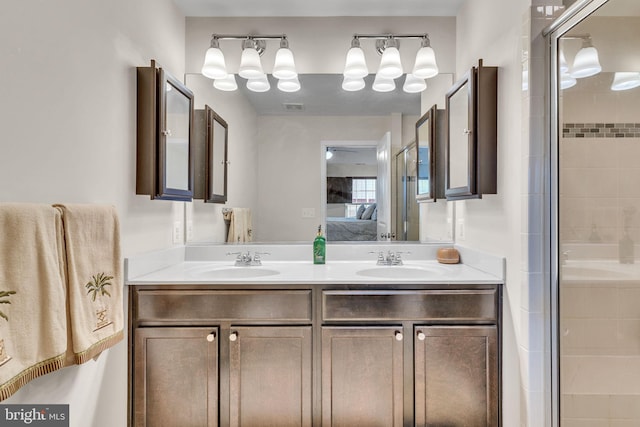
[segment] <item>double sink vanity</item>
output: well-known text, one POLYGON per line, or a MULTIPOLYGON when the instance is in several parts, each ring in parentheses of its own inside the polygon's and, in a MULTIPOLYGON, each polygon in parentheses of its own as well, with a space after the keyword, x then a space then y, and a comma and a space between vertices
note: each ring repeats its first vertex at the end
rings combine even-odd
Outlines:
POLYGON ((190 245, 137 256, 126 261, 126 280, 129 292, 130 416, 132 426, 170 425, 191 426, 500 426, 502 284, 504 279, 504 259, 460 247, 461 264, 441 264, 436 261, 437 244, 328 244, 326 265, 313 265, 311 244, 190 245))

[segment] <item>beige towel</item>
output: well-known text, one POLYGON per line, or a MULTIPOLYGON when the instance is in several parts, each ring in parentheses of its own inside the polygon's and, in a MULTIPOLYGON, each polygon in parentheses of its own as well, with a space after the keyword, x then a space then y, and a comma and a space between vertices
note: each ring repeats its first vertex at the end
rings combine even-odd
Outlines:
POLYGON ((252 242, 252 223, 251 210, 248 208, 232 208, 228 233, 227 242, 237 243, 244 242, 252 242))
POLYGON ((122 340, 124 323, 122 269, 120 247, 119 222, 114 207, 98 205, 67 205, 55 205, 62 213, 65 240, 71 338, 70 349, 73 353, 75 363, 83 363, 122 340))
POLYGON ((6 399, 28 382, 37 377, 61 368, 65 365, 65 355, 67 348, 67 325, 66 292, 63 274, 62 254, 63 250, 60 213, 49 205, 31 204, 0 204, 0 400, 6 399))

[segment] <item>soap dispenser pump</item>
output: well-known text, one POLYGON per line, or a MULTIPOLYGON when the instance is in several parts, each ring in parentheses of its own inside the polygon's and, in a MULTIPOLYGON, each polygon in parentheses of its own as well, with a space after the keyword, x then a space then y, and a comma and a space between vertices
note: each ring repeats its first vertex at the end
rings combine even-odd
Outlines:
POLYGON ((313 245, 313 264, 325 264, 326 256, 325 258, 326 252, 326 240, 322 232, 321 226, 319 224, 317 234, 314 240, 313 245))

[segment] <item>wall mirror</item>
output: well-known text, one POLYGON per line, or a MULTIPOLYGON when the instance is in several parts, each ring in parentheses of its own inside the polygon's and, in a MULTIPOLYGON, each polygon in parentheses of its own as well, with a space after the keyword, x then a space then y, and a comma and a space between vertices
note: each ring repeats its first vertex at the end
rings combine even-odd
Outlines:
POLYGON ((137 179, 136 194, 149 194, 152 199, 191 201, 193 194, 193 161, 191 144, 193 128, 192 124, 194 95, 185 85, 152 61, 150 67, 137 67, 137 179))
POLYGON ((445 96, 445 100, 447 119, 447 149, 446 154, 447 164, 445 193, 448 199, 473 195, 475 182, 472 178, 475 174, 475 150, 473 136, 475 125, 474 108, 475 78, 474 69, 467 72, 451 89, 445 96))
POLYGON ((416 172, 417 176, 416 197, 419 202, 433 202, 436 200, 435 179, 435 142, 436 112, 437 108, 434 104, 416 123, 417 159, 417 165, 416 172))
MULTIPOLYGON (((401 80, 395 93, 380 93, 367 90, 356 94, 341 90, 342 74, 300 74, 299 78, 302 88, 299 92, 285 93, 276 89, 277 82, 270 77, 271 89, 266 93, 249 93, 244 86, 245 80, 238 78, 238 91, 226 92, 215 89, 209 79, 199 74, 186 74, 185 83, 194 91, 196 106, 209 105, 226 120, 230 129, 229 138, 228 196, 226 207, 248 207, 252 209, 254 241, 265 242, 309 241, 325 218, 332 215, 322 203, 322 167, 326 166, 326 149, 321 145, 342 147, 333 154, 337 157, 354 154, 350 147, 368 141, 378 142, 385 133, 393 129, 398 138, 391 150, 392 155, 415 138, 415 124, 420 116, 421 95, 403 93, 401 80)), ((219 213, 202 203, 194 203, 192 207, 193 237, 192 242, 208 242, 222 233, 215 233, 213 222, 218 221, 219 213)), ((451 75, 443 75, 441 97, 451 83, 451 75)), ((361 167, 365 160, 353 159, 351 165, 343 165, 353 171, 361 167)), ((395 185, 390 185, 389 203, 396 203, 395 185)), ((369 89, 374 76, 366 78, 369 89)), ((395 170, 391 165, 388 181, 395 170)))

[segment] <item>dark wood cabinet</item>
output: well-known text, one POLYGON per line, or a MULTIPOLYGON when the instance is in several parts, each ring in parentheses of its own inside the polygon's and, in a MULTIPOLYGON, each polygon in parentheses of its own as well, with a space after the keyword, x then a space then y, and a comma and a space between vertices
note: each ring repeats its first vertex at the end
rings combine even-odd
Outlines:
POLYGON ((242 286, 206 285, 155 285, 131 286, 129 292, 131 391, 131 426, 322 426, 407 426, 500 427, 500 340, 501 286, 488 284, 470 285, 411 285, 333 284, 308 286, 280 283, 242 286))
POLYGON ((322 427, 355 426, 386 426, 390 427, 403 425, 403 348, 401 327, 322 327, 322 427))
POLYGON ((135 347, 134 365, 134 402, 135 412, 133 425, 137 427, 146 426, 195 426, 218 426, 218 329, 214 327, 204 328, 188 328, 180 327, 162 328, 152 327, 135 329, 134 338, 135 347))
POLYGON ((497 331, 495 326, 420 326, 415 328, 414 349, 415 371, 415 426, 444 426, 493 427, 499 425, 499 389, 497 331))
POLYGON ((311 327, 294 326, 296 327, 232 327, 230 332, 229 365, 230 426, 234 427, 245 426, 310 427, 312 423, 311 401, 312 395, 311 379, 312 365, 312 340, 311 327))

